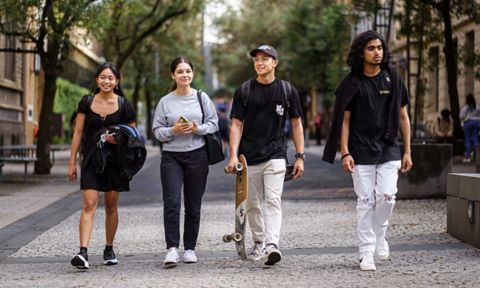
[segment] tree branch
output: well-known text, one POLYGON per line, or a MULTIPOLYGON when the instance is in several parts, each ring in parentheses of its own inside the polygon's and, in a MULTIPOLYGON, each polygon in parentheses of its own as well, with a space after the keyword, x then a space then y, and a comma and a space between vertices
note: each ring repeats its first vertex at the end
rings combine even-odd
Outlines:
POLYGON ((178 10, 170 11, 166 12, 159 20, 150 27, 141 33, 139 37, 134 37, 130 43, 127 49, 122 53, 120 53, 117 61, 117 65, 122 66, 125 61, 133 52, 136 48, 144 39, 157 30, 168 20, 188 12, 188 9, 184 7, 178 10))

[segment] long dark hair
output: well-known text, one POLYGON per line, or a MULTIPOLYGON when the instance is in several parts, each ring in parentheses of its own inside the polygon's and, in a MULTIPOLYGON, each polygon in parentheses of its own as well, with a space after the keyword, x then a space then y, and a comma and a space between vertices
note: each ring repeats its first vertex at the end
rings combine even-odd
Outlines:
MULTIPOLYGON (((189 59, 184 57, 176 57, 172 62, 170 66, 170 72, 173 74, 180 63, 185 63, 189 65, 193 72, 194 70, 193 65, 189 59)), ((177 85, 175 81, 173 81, 173 83, 170 89, 170 93, 171 92, 177 89, 177 85)))
MULTIPOLYGON (((124 97, 125 97, 120 85, 121 77, 121 75, 118 69, 116 64, 111 62, 105 62, 98 67, 94 78, 98 78, 101 72, 106 69, 110 69, 115 76, 118 80, 119 82, 114 88, 113 92, 118 95, 124 97)), ((100 88, 96 87, 94 91, 94 95, 100 92, 100 88)))
POLYGON ((472 94, 468 94, 466 98, 466 103, 468 106, 470 111, 475 111, 476 109, 476 101, 473 95, 472 94))
POLYGON ((365 46, 371 41, 374 40, 379 39, 381 42, 383 50, 383 57, 380 66, 383 70, 390 66, 390 61, 392 56, 390 51, 386 44, 385 40, 380 34, 375 31, 370 30, 360 34, 353 40, 348 56, 347 63, 354 73, 363 73, 363 68, 364 62, 363 55, 365 46))

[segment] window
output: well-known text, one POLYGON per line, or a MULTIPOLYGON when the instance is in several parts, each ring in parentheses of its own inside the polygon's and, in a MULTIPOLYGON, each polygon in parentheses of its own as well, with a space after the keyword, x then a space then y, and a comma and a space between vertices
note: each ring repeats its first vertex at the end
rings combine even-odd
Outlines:
MULTIPOLYGON (((15 81, 15 70, 16 63, 15 59, 16 57, 16 53, 12 52, 6 52, 5 55, 5 65, 4 69, 5 73, 4 77, 13 81, 15 81)), ((5 36, 5 47, 10 49, 14 49, 16 48, 15 39, 13 36, 5 36)))

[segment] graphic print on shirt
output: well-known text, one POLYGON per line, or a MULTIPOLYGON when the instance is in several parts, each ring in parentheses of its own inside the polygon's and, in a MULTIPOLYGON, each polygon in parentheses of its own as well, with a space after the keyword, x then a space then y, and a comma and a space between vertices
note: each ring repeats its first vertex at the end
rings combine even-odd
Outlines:
POLYGON ((283 116, 284 112, 284 108, 283 105, 276 105, 276 112, 279 116, 283 116))

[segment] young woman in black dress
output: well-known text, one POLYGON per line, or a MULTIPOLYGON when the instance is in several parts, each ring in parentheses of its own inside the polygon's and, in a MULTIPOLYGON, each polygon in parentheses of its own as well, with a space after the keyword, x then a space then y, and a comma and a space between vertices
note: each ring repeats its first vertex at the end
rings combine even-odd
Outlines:
MULTIPOLYGON (((68 173, 70 181, 77 181, 76 157, 81 145, 82 147, 81 179, 80 183, 83 196, 83 202, 79 228, 80 240, 80 252, 72 258, 71 264, 80 269, 89 269, 87 249, 92 233, 94 215, 99 201, 99 190, 104 192, 106 243, 104 254, 104 265, 117 265, 117 259, 113 249, 113 244, 118 224, 118 212, 119 192, 129 191, 129 181, 120 177, 116 163, 108 162, 103 174, 96 174, 95 169, 95 162, 93 158, 96 145, 95 133, 99 130, 110 125, 127 124, 135 128, 135 115, 132 105, 127 101, 120 101, 123 96, 120 86, 120 74, 115 64, 107 62, 99 67, 96 74, 96 81, 97 87, 93 96, 86 96, 79 102, 69 164, 68 173)), ((107 145, 115 145, 115 139, 112 135, 106 134, 107 145)))

